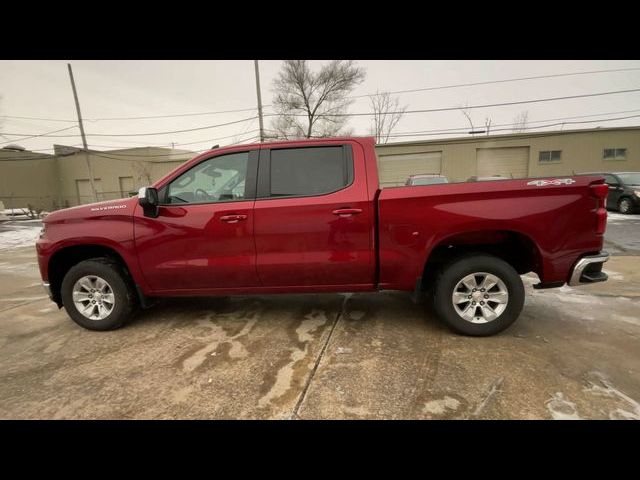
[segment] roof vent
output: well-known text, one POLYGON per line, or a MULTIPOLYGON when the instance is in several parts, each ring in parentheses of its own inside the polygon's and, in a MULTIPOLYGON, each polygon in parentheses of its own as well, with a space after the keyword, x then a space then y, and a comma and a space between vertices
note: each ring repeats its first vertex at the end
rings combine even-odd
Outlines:
POLYGON ((6 150, 21 151, 25 151, 25 148, 19 145, 15 144, 10 144, 2 148, 6 150))

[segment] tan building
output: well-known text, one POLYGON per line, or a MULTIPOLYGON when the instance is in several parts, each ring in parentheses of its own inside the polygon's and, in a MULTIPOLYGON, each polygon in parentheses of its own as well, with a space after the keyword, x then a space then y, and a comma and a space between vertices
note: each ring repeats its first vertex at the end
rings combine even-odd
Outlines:
POLYGON ((380 145, 376 147, 380 172, 380 181, 383 186, 402 185, 410 174, 441 174, 456 182, 467 180, 470 176, 492 176, 497 175, 512 178, 567 175, 590 172, 607 171, 640 171, 640 127, 619 127, 588 129, 558 132, 524 133, 415 141, 380 145))
MULTIPOLYGON (((55 155, 46 155, 33 152, 4 148, 0 150, 0 201, 4 202, 6 208, 22 208, 30 205, 35 209, 54 210, 60 208, 94 202, 85 153, 76 148, 54 145, 55 155)), ((116 199, 127 196, 142 186, 150 184, 197 154, 191 151, 151 147, 144 147, 118 150, 102 151, 90 150, 89 154, 98 200, 116 199)))
MULTIPOLYGON (((410 174, 436 173, 446 175, 450 181, 464 181, 473 176, 489 176, 498 175, 511 178, 570 175, 579 173, 601 171, 640 171, 640 127, 620 127, 556 132, 526 133, 427 140, 385 144, 376 146, 382 186, 403 185, 410 174)), ((92 202, 93 198, 85 154, 75 147, 55 146, 55 155, 50 155, 4 148, 0 150, 0 201, 4 202, 6 208, 17 208, 31 205, 36 209, 50 210, 92 202)), ((197 154, 191 151, 151 147, 106 151, 90 151, 89 156, 99 200, 121 198, 143 186, 150 184, 197 154)))

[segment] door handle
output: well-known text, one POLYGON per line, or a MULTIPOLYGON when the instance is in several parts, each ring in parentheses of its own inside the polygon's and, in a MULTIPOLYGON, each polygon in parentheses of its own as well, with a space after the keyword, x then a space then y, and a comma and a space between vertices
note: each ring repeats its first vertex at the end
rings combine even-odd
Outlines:
POLYGON ((233 214, 231 215, 227 215, 220 217, 220 220, 224 222, 231 223, 237 223, 237 222, 242 220, 246 220, 247 216, 248 215, 241 215, 233 214))
POLYGON ((354 208, 343 208, 341 209, 337 209, 332 212, 335 215, 337 215, 341 217, 347 217, 361 213, 362 213, 362 209, 354 208))

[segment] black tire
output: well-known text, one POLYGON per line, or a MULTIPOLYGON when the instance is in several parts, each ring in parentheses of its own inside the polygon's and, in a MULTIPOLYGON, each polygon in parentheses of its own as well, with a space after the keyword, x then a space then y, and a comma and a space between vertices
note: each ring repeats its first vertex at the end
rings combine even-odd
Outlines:
POLYGON ((628 198, 624 197, 626 198, 621 198, 618 203, 618 212, 622 214, 629 214, 633 213, 633 205, 632 201, 628 198))
POLYGON ((69 270, 62 281, 61 294, 64 307, 71 319, 86 329, 102 331, 116 329, 122 326, 132 318, 137 305, 134 289, 128 274, 122 266, 116 262, 106 258, 95 258, 80 262, 69 270), (115 302, 112 309, 104 319, 91 319, 84 316, 76 307, 73 300, 73 287, 78 280, 87 275, 94 275, 106 280, 114 294, 115 302))
POLYGON ((443 266, 437 277, 434 287, 434 308, 439 318, 443 320, 445 324, 457 333, 473 336, 487 336, 496 334, 508 328, 519 316, 523 308, 525 292, 521 278, 513 267, 503 260, 495 256, 486 254, 469 254, 458 258, 443 266), (478 272, 485 272, 496 276, 503 282, 508 294, 508 301, 504 310, 498 317, 485 323, 474 323, 461 317, 457 312, 452 301, 452 296, 459 282, 466 276, 478 272))

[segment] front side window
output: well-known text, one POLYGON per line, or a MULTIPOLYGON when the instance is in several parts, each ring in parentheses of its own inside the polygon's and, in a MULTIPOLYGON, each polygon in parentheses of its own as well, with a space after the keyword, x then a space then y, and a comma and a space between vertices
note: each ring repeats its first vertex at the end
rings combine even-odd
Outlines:
POLYGON ((270 196, 275 197, 321 195, 340 190, 351 183, 353 174, 352 165, 345 157, 343 146, 329 147, 312 147, 271 150, 270 169, 270 196))
POLYGON ((170 183, 167 190, 166 199, 167 204, 215 203, 241 200, 245 199, 245 186, 249 156, 249 152, 240 152, 212 158, 204 161, 182 174, 170 183))

